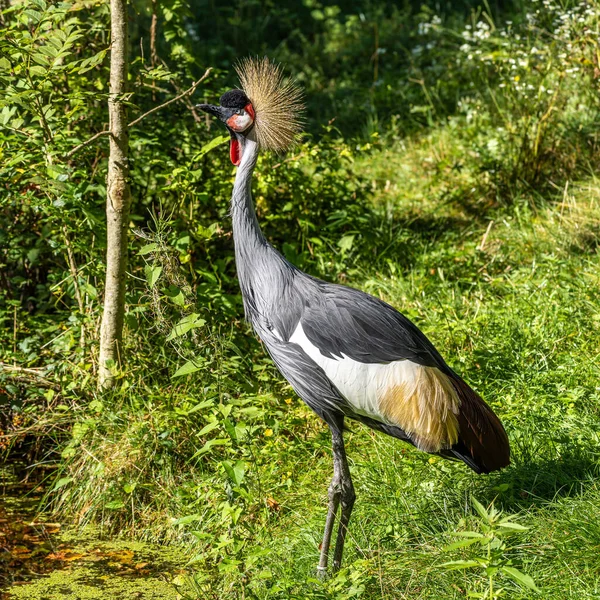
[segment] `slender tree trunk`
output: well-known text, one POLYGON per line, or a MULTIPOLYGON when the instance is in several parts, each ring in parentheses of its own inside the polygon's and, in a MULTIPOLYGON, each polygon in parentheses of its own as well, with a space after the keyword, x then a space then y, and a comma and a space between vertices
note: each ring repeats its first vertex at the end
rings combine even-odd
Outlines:
POLYGON ((107 218, 107 252, 104 306, 100 335, 99 374, 99 387, 106 389, 112 387, 115 382, 115 371, 121 364, 122 357, 121 346, 124 313, 125 281, 127 258, 127 233, 131 198, 129 182, 128 139, 127 112, 122 96, 126 93, 128 74, 128 33, 127 0, 110 0, 111 22, 110 87, 108 104, 110 139, 110 152, 108 165, 106 214, 107 218))

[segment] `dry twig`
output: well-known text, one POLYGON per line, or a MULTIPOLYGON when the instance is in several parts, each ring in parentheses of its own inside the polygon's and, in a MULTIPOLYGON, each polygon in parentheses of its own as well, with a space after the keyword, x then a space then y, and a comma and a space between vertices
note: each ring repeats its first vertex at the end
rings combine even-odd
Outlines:
POLYGON ((29 368, 21 367, 0 362, 0 372, 4 371, 8 377, 17 381, 29 383, 35 381, 36 385, 47 388, 52 389, 56 391, 60 390, 60 386, 56 383, 48 379, 45 375, 42 368, 29 368))

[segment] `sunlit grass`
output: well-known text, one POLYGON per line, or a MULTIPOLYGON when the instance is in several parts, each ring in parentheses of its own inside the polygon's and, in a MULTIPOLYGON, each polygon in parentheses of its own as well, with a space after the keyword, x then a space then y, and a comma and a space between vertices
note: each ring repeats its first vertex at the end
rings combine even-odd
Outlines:
MULTIPOLYGON (((346 570, 325 584, 313 579, 326 507, 326 491, 331 472, 328 431, 295 400, 281 416, 277 436, 250 441, 257 447, 256 461, 249 476, 256 503, 271 507, 262 511, 262 526, 255 529, 246 552, 261 551, 246 574, 248 586, 258 598, 463 598, 467 592, 483 591, 483 578, 475 572, 446 572, 439 565, 451 559, 442 549, 452 538, 447 534, 470 528, 474 522, 471 497, 514 514, 528 529, 510 555, 513 564, 533 577, 544 598, 595 598, 599 592, 600 496, 597 480, 600 470, 600 385, 598 363, 600 325, 598 272, 598 186, 589 180, 534 205, 526 198, 506 206, 490 206, 473 219, 459 202, 439 203, 434 191, 428 199, 422 189, 386 198, 396 216, 405 214, 410 227, 407 235, 405 221, 396 226, 401 248, 410 247, 410 256, 395 264, 393 247, 383 260, 357 262, 349 282, 385 299, 413 318, 433 340, 449 362, 482 394, 504 420, 512 443, 512 465, 502 472, 478 477, 465 467, 423 454, 397 441, 352 424, 346 438, 358 498, 347 545, 346 570), (419 223, 437 223, 433 236, 419 223), (290 437, 284 432, 290 429, 298 433, 290 437)), ((415 159, 400 150, 395 157, 376 155, 360 166, 376 178, 394 177, 398 188, 410 190, 397 166, 415 159)), ((510 582, 504 585, 509 598, 531 598, 535 593, 510 582)), ((230 571, 223 581, 242 581, 230 571)))

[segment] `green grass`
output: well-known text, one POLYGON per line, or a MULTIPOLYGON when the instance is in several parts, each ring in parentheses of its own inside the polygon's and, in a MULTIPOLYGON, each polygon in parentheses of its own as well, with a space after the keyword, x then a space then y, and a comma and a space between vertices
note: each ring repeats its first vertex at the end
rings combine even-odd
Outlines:
MULTIPOLYGON (((440 564, 469 555, 471 549, 443 552, 454 532, 479 528, 470 498, 499 507, 529 529, 505 550, 513 565, 534 578, 545 599, 600 597, 600 382, 598 375, 600 304, 598 237, 600 191, 594 180, 571 184, 565 193, 543 199, 517 198, 502 206, 483 199, 470 205, 455 199, 439 202, 449 184, 468 189, 476 175, 464 170, 453 179, 426 161, 436 158, 449 133, 443 128, 403 149, 369 153, 354 164, 374 189, 372 220, 383 236, 378 247, 389 248, 374 260, 359 254, 350 258, 345 282, 380 296, 410 316, 431 338, 452 366, 482 394, 504 420, 512 445, 512 466, 499 473, 478 477, 464 466, 423 454, 397 441, 352 423, 346 440, 357 496, 342 573, 327 582, 314 579, 332 466, 328 430, 263 361, 260 348, 253 352, 255 366, 245 357, 232 366, 259 383, 253 395, 229 385, 212 408, 187 414, 190 407, 213 394, 199 388, 200 375, 188 376, 188 383, 125 389, 96 416, 90 431, 75 446, 66 471, 76 480, 63 488, 66 510, 110 527, 124 527, 139 536, 191 542, 192 578, 181 588, 195 598, 459 598, 484 589, 486 578, 477 572, 445 571, 440 564), (144 493, 136 497, 136 510, 129 514, 127 505, 106 510, 106 501, 114 501, 115 489, 135 479, 144 493), (197 459, 188 458, 206 442, 197 432, 214 414, 222 415, 210 437, 224 441, 197 459), (236 479, 224 467, 241 461, 244 474, 236 479), (233 423, 244 427, 237 438, 228 429, 233 423)), ((502 579, 508 598, 532 598, 534 593, 502 579)))
MULTIPOLYGON (((75 527, 92 521, 104 534, 180 544, 190 553, 189 577, 178 581, 184 597, 208 599, 457 599, 482 596, 490 578, 482 569, 448 570, 443 563, 481 556, 481 546, 444 550, 465 531, 483 532, 486 521, 473 509, 473 499, 499 510, 526 529, 495 544, 499 559, 533 577, 540 595, 499 574, 493 585, 506 599, 600 599, 600 184, 593 175, 598 169, 596 45, 597 7, 543 3, 535 22, 512 26, 491 25, 490 15, 472 14, 470 29, 442 24, 427 14, 419 57, 410 55, 412 77, 422 78, 428 106, 407 105, 386 124, 373 120, 368 142, 351 143, 331 126, 286 158, 260 157, 255 183, 256 208, 267 235, 298 265, 316 275, 364 289, 396 306, 424 330, 448 361, 492 406, 505 423, 512 446, 512 466, 485 477, 352 423, 345 437, 357 495, 342 572, 323 582, 315 578, 332 465, 328 428, 291 392, 241 319, 242 309, 231 263, 233 250, 224 213, 231 182, 225 155, 177 170, 192 195, 175 190, 170 224, 156 222, 165 269, 152 293, 132 281, 126 332, 128 360, 118 390, 102 396, 93 390, 93 353, 79 346, 77 319, 33 314, 20 323, 11 304, 11 330, 3 336, 7 348, 19 342, 14 356, 4 352, 4 360, 29 365, 52 364, 59 391, 5 385, 15 404, 13 423, 17 438, 34 456, 46 438, 53 437, 48 460, 59 466, 46 497, 50 506, 75 527), (164 338, 181 315, 197 310, 208 323, 169 345, 164 338), (177 368, 192 356, 202 366, 195 374, 172 379, 177 368), (424 122, 401 123, 404 111, 424 122)), ((132 260, 131 270, 143 280, 143 261, 161 261, 158 250, 132 260)), ((86 327, 89 344, 97 314, 91 307, 86 327)))

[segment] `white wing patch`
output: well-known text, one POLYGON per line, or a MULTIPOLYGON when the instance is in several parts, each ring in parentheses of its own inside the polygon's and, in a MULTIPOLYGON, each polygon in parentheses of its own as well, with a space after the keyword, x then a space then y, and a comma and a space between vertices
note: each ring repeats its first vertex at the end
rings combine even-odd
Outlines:
POLYGON ((448 377, 434 367, 426 367, 408 360, 401 360, 388 363, 362 363, 345 356, 338 358, 328 358, 308 339, 300 322, 289 341, 299 345, 310 358, 321 367, 356 413, 390 424, 399 426, 410 435, 418 447, 429 452, 436 452, 443 448, 450 448, 458 440, 458 425, 456 416, 459 412, 460 401, 454 388, 448 377))
POLYGON ((323 355, 317 347, 309 341, 300 322, 289 341, 298 344, 325 372, 354 410, 358 413, 381 421, 390 423, 381 412, 380 405, 380 400, 385 394, 386 390, 393 381, 399 384, 413 382, 416 376, 416 369, 420 366, 408 360, 394 362, 385 364, 379 363, 362 363, 345 356, 341 358, 329 358, 323 355))

